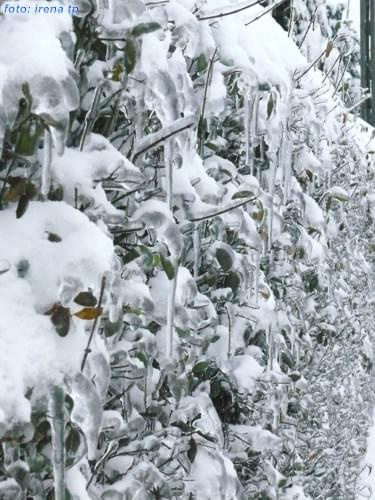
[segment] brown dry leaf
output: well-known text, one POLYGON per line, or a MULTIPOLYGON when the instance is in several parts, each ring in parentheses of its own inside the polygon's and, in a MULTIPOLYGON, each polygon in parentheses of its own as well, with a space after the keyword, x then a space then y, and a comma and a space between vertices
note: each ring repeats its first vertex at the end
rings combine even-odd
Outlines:
POLYGON ((333 41, 331 40, 329 40, 326 47, 325 53, 326 57, 330 57, 329 56, 334 46, 333 41))
POLYGON ((268 300, 270 297, 270 289, 269 291, 268 287, 263 287, 263 288, 259 290, 259 294, 262 295, 260 296, 266 300, 268 300))
POLYGON ((121 73, 123 72, 123 68, 121 64, 120 65, 119 63, 114 66, 112 76, 112 80, 118 82, 121 80, 121 73))
POLYGON ((18 201, 19 197, 25 192, 26 179, 22 177, 12 177, 7 179, 7 183, 11 186, 7 191, 5 195, 5 198, 7 201, 14 202, 18 201))
POLYGON ((74 312, 74 316, 78 317, 79 319, 86 320, 91 320, 95 319, 101 315, 103 311, 103 308, 99 307, 86 307, 75 313, 74 312))

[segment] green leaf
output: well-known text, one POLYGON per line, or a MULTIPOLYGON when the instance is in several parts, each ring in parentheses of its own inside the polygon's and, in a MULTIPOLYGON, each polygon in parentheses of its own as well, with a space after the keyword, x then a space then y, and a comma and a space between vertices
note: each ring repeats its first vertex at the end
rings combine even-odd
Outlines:
POLYGON ((123 308, 124 315, 125 314, 133 314, 137 316, 140 316, 142 313, 142 309, 136 307, 132 307, 128 305, 124 305, 123 308))
POLYGON ((274 107, 274 102, 272 92, 269 96, 269 98, 267 104, 267 120, 271 117, 274 107))
POLYGON ((51 187, 51 188, 48 194, 48 199, 52 201, 62 201, 63 199, 63 187, 60 185, 55 188, 51 187))
POLYGON ((294 365, 294 360, 292 355, 289 350, 285 351, 282 351, 280 356, 281 360, 281 363, 286 365, 289 369, 293 369, 294 365))
POLYGON ((150 33, 162 28, 160 24, 156 22, 150 22, 146 23, 141 23, 133 28, 130 33, 133 37, 137 37, 142 35, 145 34, 150 33))
POLYGON ((146 355, 142 352, 141 351, 137 351, 135 354, 135 357, 139 359, 144 365, 147 369, 148 365, 148 359, 146 355))
POLYGON ((52 309, 51 321, 55 328, 55 329, 59 336, 64 337, 68 334, 70 326, 70 312, 69 308, 66 308, 59 304, 56 304, 52 309))
POLYGON ((76 304, 86 307, 95 307, 97 303, 97 299, 96 298, 92 293, 91 291, 83 291, 85 292, 81 292, 73 299, 76 304))
POLYGON ((61 242, 62 240, 62 239, 58 234, 50 232, 48 232, 48 241, 53 242, 61 242))
POLYGON ((349 201, 350 197, 350 196, 347 192, 347 191, 342 188, 338 186, 335 186, 330 189, 329 193, 332 197, 334 199, 340 202, 345 202, 349 201))
POLYGON ((235 293, 236 293, 240 286, 241 282, 241 278, 239 273, 237 272, 229 272, 229 273, 225 281, 225 285, 227 288, 227 286, 231 288, 234 294, 235 293))
POLYGON ((153 254, 152 261, 152 265, 155 267, 163 268, 162 267, 161 257, 160 254, 153 254))
POLYGON ((257 204, 258 210, 251 213, 251 217, 255 220, 259 222, 263 222, 265 213, 263 205, 260 201, 261 200, 257 200, 257 204))
POLYGON ((283 488, 287 486, 289 482, 289 479, 288 478, 284 478, 280 480, 278 486, 279 488, 283 488))
POLYGON ((216 250, 216 258, 218 261, 224 272, 228 271, 232 268, 233 264, 233 255, 228 251, 225 248, 219 247, 216 250))
POLYGON ((114 488, 110 488, 106 490, 101 494, 101 500, 122 500, 124 497, 122 493, 117 490, 113 489, 114 488))
POLYGON ((319 280, 317 274, 314 273, 309 280, 307 286, 310 293, 318 289, 319 285, 319 280))
POLYGON ((195 377, 202 379, 204 379, 205 374, 209 367, 209 361, 200 361, 194 366, 192 372, 195 377))
POLYGON ((140 253, 134 248, 130 250, 123 259, 123 264, 126 264, 134 260, 140 256, 140 253))
POLYGON ((124 48, 125 54, 124 61, 125 69, 128 74, 131 73, 135 66, 136 62, 136 47, 134 41, 130 38, 128 38, 126 42, 125 49, 124 48))
POLYGON ((29 204, 29 196, 26 194, 22 194, 19 199, 16 211, 16 218, 18 219, 22 217, 25 214, 29 204))
POLYGON ((165 258, 161 255, 160 255, 162 267, 166 274, 169 280, 172 280, 175 276, 175 270, 173 265, 171 261, 165 258))
POLYGON ((255 196, 253 192, 245 190, 244 191, 240 191, 233 194, 232 199, 240 199, 251 198, 255 196))
POLYGON ((106 337, 110 337, 114 335, 118 332, 119 332, 123 325, 122 317, 120 316, 118 320, 114 322, 112 322, 108 320, 105 322, 104 329, 104 333, 106 337))
POLYGON ((10 269, 11 268, 11 264, 6 260, 5 259, 1 259, 0 262, 0 275, 7 273, 10 269))
POLYGON ((42 126, 38 123, 35 124, 29 123, 19 131, 18 139, 15 150, 19 154, 25 156, 32 156, 37 148, 38 142, 42 134, 43 130, 42 126))
POLYGON ((288 375, 293 382, 294 382, 298 381, 301 377, 301 376, 300 372, 296 371, 289 373, 288 375))
POLYGON ((196 66, 197 72, 202 73, 205 71, 208 65, 208 62, 204 54, 200 54, 202 55, 199 55, 196 62, 196 66))
POLYGON ((155 321, 151 321, 147 326, 147 328, 152 334, 156 334, 161 328, 161 325, 155 321))
POLYGON ((77 429, 73 428, 71 428, 69 433, 68 436, 65 441, 66 451, 75 454, 78 449, 81 443, 82 438, 80 433, 77 429))
POLYGON ((190 334, 189 330, 184 329, 177 327, 175 327, 177 333, 180 338, 186 338, 190 336, 190 334))
POLYGON ((187 452, 187 455, 191 463, 193 463, 195 459, 197 452, 197 445, 194 439, 192 437, 189 441, 189 448, 187 452))

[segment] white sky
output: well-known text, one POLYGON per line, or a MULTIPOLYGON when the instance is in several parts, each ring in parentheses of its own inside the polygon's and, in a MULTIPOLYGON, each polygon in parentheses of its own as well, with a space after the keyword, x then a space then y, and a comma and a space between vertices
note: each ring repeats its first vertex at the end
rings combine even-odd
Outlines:
POLYGON ((329 0, 330 3, 344 3, 346 6, 346 17, 351 20, 353 21, 354 25, 359 34, 360 26, 360 0, 329 0))
POLYGON ((360 27, 360 0, 347 0, 348 6, 347 10, 349 19, 353 20, 355 28, 356 28, 359 33, 360 27))

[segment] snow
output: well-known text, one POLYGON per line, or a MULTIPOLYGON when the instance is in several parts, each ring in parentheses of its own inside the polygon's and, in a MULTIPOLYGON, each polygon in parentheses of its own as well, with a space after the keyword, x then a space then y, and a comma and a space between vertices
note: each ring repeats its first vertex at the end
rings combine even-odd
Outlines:
MULTIPOLYGON (((6 130, 14 126, 22 96, 46 129, 35 154, 13 174, 29 176, 41 193, 20 218, 13 200, 5 198, 0 217, 0 437, 21 423, 30 432, 31 410, 42 408, 54 383, 70 395, 65 415, 84 436, 85 456, 66 472, 67 485, 75 499, 125 497, 144 500, 154 489, 167 499, 183 490, 197 499, 245 500, 252 497, 242 489, 252 485, 267 498, 306 499, 320 477, 292 468, 310 455, 298 433, 309 435, 313 447, 322 447, 312 425, 330 438, 336 422, 329 421, 327 409, 334 397, 340 398, 339 410, 365 398, 364 382, 369 380, 361 363, 372 359, 371 319, 363 305, 370 289, 363 277, 372 273, 366 245, 358 244, 358 228, 375 194, 364 192, 371 180, 362 158, 372 132, 347 112, 330 82, 317 68, 305 72, 325 47, 331 30, 322 5, 302 51, 269 13, 253 22, 265 9, 259 5, 213 20, 202 19, 239 6, 237 0, 177 0, 145 6, 141 0, 122 2, 97 0, 99 11, 86 26, 103 40, 77 52, 70 15, 0 17, 0 143, 6 130), (85 291, 98 298, 104 282, 99 322, 77 318, 76 294, 85 291), (129 143, 124 145, 89 130, 105 130, 111 116, 129 143), (71 327, 64 338, 51 320, 56 308, 66 308, 71 327), (124 71, 124 41, 134 44, 134 69, 124 71), (161 24, 136 37, 133 30, 153 20, 161 24), (47 201, 51 189, 61 188, 62 202, 47 201), (337 389, 329 387, 341 377, 350 381, 337 389), (352 260, 338 254, 343 241, 352 260), (198 71, 197 56, 211 69, 198 71), (334 172, 349 162, 342 178, 334 172), (93 476, 92 461, 101 464, 93 476), (207 125, 206 137, 197 127, 207 125), (352 187, 339 185, 353 179, 352 187), (81 370, 84 352, 89 357, 81 370), (85 487, 92 475, 90 492, 85 487)), ((366 459, 374 462, 373 433, 371 429, 366 459)), ((311 13, 302 1, 296 3, 308 22, 311 13)), ((358 442, 350 439, 350 450, 360 455, 358 442)), ((336 46, 324 63, 331 64, 338 53, 336 46)), ((346 431, 355 425, 340 416, 346 431)), ((327 461, 335 453, 327 449, 327 461)))
POLYGON ((191 476, 194 482, 188 488, 194 495, 197 500, 206 500, 209 498, 217 498, 237 500, 244 500, 245 496, 240 493, 236 472, 231 461, 221 453, 217 452, 216 453, 202 447, 199 447, 191 472, 191 476), (223 488, 221 478, 226 477, 223 488))
MULTIPOLYGON (((22 85, 27 81, 33 98, 32 110, 38 115, 45 117, 47 122, 53 117, 54 124, 58 123, 65 129, 69 118, 68 112, 77 107, 79 102, 78 90, 72 77, 73 65, 64 51, 58 38, 63 33, 69 37, 72 29, 71 17, 67 12, 50 17, 25 14, 2 15, 1 19, 0 42, 0 68, 6 68, 0 80, 0 102, 6 100, 8 106, 2 106, 0 113, 0 140, 3 136, 2 130, 6 122, 13 123, 18 111, 18 101, 23 96, 22 85), (7 50, 10 45, 12 50, 7 50), (39 36, 42 31, 43 37, 39 36)), ((52 132, 55 136, 55 144, 61 144, 58 129, 52 126, 52 132)), ((33 5, 33 2, 24 1, 25 5, 33 5)))
POLYGON ((21 219, 16 219, 14 209, 0 211, 0 254, 3 260, 8 263, 9 271, 0 275, 0 293, 2 308, 0 319, 0 352, 4 354, 1 359, 0 370, 0 400, 2 432, 17 422, 28 422, 30 418, 30 402, 25 396, 27 390, 32 389, 32 397, 36 399, 45 393, 50 385, 62 381, 64 375, 71 375, 78 372, 87 340, 84 322, 78 319, 72 319, 71 331, 62 339, 56 332, 47 313, 54 303, 61 301, 67 306, 78 292, 90 288, 97 292, 101 274, 111 269, 113 257, 112 241, 80 212, 61 202, 31 202, 27 211, 21 219), (58 235, 62 241, 54 242, 47 240, 50 233, 58 235))

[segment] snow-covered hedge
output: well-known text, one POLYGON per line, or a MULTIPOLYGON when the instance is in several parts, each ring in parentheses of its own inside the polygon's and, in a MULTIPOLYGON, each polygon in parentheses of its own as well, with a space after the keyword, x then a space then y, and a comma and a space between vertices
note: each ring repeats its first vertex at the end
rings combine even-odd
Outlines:
POLYGON ((279 2, 249 2, 173 0, 165 2, 78 0, 79 16, 10 14, 0 17, 0 205, 0 430, 3 446, 0 455, 0 498, 112 499, 263 500, 354 498, 372 402, 373 360, 373 301, 372 296, 375 202, 372 130, 352 113, 363 96, 355 79, 358 43, 349 25, 338 22, 343 9, 329 2, 295 0, 292 11, 279 2))

